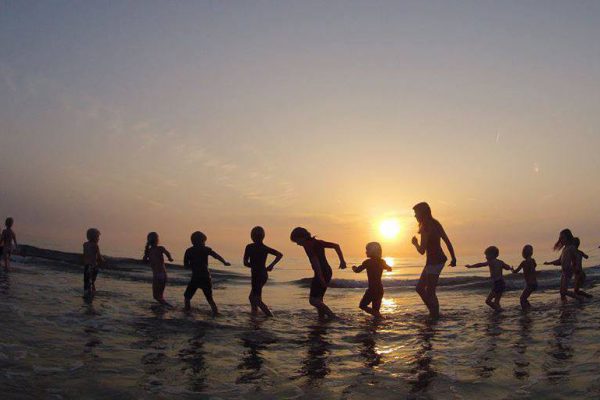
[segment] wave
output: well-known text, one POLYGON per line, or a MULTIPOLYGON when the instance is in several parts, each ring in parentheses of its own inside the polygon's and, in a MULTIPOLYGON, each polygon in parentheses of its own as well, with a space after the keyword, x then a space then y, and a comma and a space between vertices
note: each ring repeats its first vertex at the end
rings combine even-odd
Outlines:
MULTIPOLYGON (((464 276, 453 276, 451 277, 440 277, 438 287, 450 290, 472 290, 489 289, 490 285, 490 277, 464 276)), ((538 285, 540 289, 555 288, 560 284, 561 274, 559 270, 557 271, 539 271, 537 274, 538 285)), ((328 286, 331 288, 354 289, 362 289, 367 288, 368 284, 366 280, 342 279, 333 278, 328 286)), ((419 279, 384 279, 383 284, 386 289, 413 289, 416 285, 419 279)), ((519 290, 524 287, 523 275, 504 275, 506 286, 506 290, 519 290)), ((586 285, 594 285, 600 281, 600 266, 584 268, 587 276, 586 285)), ((309 287, 313 278, 303 278, 291 282, 302 287, 309 287)))
MULTIPOLYGON (((28 245, 20 245, 18 255, 14 255, 13 259, 18 262, 24 264, 42 265, 47 268, 65 272, 82 273, 82 257, 81 253, 74 253, 40 248, 28 245)), ((100 274, 108 274, 116 278, 134 281, 150 281, 152 276, 149 265, 141 260, 131 258, 104 256, 105 262, 100 269, 100 274)), ((166 263, 170 284, 181 285, 186 285, 189 280, 190 270, 183 268, 182 264, 166 263)), ((221 270, 210 268, 212 278, 214 283, 239 280, 248 280, 248 277, 234 272, 221 270)))

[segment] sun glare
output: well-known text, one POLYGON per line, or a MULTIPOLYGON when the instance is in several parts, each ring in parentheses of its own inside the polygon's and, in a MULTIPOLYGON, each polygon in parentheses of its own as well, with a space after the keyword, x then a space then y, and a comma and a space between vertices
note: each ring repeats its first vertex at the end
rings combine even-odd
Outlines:
POLYGON ((379 227, 380 232, 382 236, 386 239, 393 239, 397 237, 400 232, 401 228, 399 222, 395 219, 389 219, 382 221, 379 227))
POLYGON ((394 265, 394 258, 392 257, 384 257, 384 259, 387 265, 391 267, 395 266, 394 265))

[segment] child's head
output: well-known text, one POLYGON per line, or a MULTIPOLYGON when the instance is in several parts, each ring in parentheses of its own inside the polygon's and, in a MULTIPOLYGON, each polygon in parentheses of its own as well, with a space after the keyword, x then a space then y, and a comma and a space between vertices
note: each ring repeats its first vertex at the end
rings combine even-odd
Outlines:
POLYGON ((100 232, 98 229, 94 228, 89 228, 86 233, 86 236, 88 241, 97 243, 99 241, 100 237, 100 232))
POLYGON ((150 232, 147 236, 147 247, 155 247, 158 245, 159 241, 159 237, 158 233, 154 232, 150 232))
POLYGON ((292 230, 290 237, 290 240, 301 246, 302 245, 308 240, 312 238, 312 236, 310 232, 306 229, 302 227, 297 227, 292 230))
POLYGON ((7 217, 5 221, 5 225, 7 228, 11 228, 13 226, 14 222, 13 218, 11 217, 7 217))
POLYGON ((265 237, 265 230, 261 226, 257 226, 252 229, 250 234, 251 238, 254 243, 262 243, 265 237))
POLYGON ((533 256, 533 246, 528 244, 524 246, 522 250, 522 255, 524 259, 527 259, 533 256))
POLYGON ((192 245, 197 247, 204 246, 207 240, 207 236, 203 233, 199 231, 195 231, 191 236, 191 241, 192 245))
POLYGON ((573 246, 577 249, 579 248, 580 244, 580 239, 578 237, 574 237, 572 242, 573 246))
POLYGON ((574 236, 571 230, 569 229, 564 229, 560 232, 558 241, 555 243, 554 248, 555 251, 561 250, 564 247, 572 243, 574 236))
POLYGON ((485 255, 487 260, 491 260, 496 259, 499 255, 499 249, 495 246, 491 246, 487 248, 484 253, 485 255))
POLYGON ((382 248, 379 242, 371 242, 366 245, 366 254, 368 258, 380 259, 382 256, 382 248))

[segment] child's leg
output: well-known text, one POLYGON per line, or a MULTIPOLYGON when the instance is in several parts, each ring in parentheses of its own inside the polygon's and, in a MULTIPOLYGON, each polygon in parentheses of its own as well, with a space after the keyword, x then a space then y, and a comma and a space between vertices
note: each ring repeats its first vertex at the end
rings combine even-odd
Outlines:
POLYGON ((256 295, 257 305, 266 316, 272 317, 273 315, 271 311, 267 305, 262 301, 262 290, 267 281, 267 277, 265 276, 259 283, 259 291, 256 295))
POLYGON ((497 311, 501 311, 502 309, 500 305, 500 301, 503 294, 502 290, 498 292, 496 292, 495 295, 494 300, 495 308, 497 311))
POLYGON ((192 280, 188 284, 186 289, 184 293, 185 309, 186 310, 190 310, 191 308, 191 300, 193 297, 197 289, 197 284, 196 286, 192 280))
POLYGON ((90 276, 90 272, 91 266, 87 265, 84 267, 83 284, 84 296, 88 296, 90 293, 91 287, 90 276))
POLYGON ((569 297, 580 300, 580 297, 575 294, 575 293, 568 290, 570 280, 572 275, 563 273, 561 278, 561 282, 560 291, 561 299, 564 303, 566 301, 566 297, 569 297))
POLYGON ((372 315, 373 311, 373 310, 369 305, 372 301, 372 297, 369 289, 367 289, 364 294, 359 304, 359 308, 364 311, 372 315))
POLYGON ((203 292, 208 303, 210 305, 213 316, 215 316, 219 315, 219 312, 216 304, 213 298, 212 289, 212 285, 206 285, 202 287, 203 292))
POLYGON ((520 297, 520 303, 523 310, 527 310, 530 306, 530 302, 529 304, 528 299, 533 291, 530 287, 531 286, 526 286, 522 293, 520 297))
POLYGON ((495 310, 496 310, 496 305, 494 301, 493 300, 495 299, 496 293, 492 290, 487 297, 485 303, 490 307, 495 310))
POLYGON ((95 283, 98 273, 98 269, 97 267, 93 267, 92 269, 91 284, 91 288, 93 293, 95 293, 96 292, 95 283))
POLYGON ((380 312, 383 295, 382 293, 381 295, 377 295, 376 298, 373 299, 372 305, 373 311, 373 315, 377 317, 381 317, 382 316, 380 312))

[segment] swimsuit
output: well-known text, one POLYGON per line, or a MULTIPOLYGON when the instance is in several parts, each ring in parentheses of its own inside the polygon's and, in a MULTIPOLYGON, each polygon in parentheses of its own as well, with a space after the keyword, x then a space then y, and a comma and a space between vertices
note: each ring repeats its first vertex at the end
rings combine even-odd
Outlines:
POLYGON ((497 293, 498 294, 502 294, 504 291, 506 286, 505 283, 504 279, 501 279, 493 281, 493 292, 497 293))

